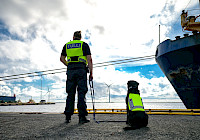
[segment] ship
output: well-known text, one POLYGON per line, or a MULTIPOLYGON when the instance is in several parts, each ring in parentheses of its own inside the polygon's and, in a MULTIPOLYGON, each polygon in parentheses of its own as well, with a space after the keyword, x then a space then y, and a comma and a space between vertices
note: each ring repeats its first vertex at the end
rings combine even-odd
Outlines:
POLYGON ((8 103, 6 102, 11 103, 15 103, 16 101, 16 95, 14 93, 14 96, 0 96, 0 103, 8 103))
POLYGON ((200 16, 187 16, 188 13, 183 10, 181 16, 181 25, 183 29, 183 30, 192 31, 192 35, 186 34, 185 33, 183 37, 178 36, 177 35, 175 40, 172 40, 168 39, 160 43, 157 47, 155 58, 157 63, 177 93, 180 98, 187 109, 200 109, 200 22, 196 22, 196 19, 200 16))

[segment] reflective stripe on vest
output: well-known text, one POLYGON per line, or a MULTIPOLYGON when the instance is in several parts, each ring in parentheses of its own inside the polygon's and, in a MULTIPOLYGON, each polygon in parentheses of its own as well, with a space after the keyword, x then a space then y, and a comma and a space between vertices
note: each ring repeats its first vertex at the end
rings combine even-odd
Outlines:
POLYGON ((83 62, 87 64, 87 57, 85 56, 83 56, 83 51, 82 49, 83 41, 78 40, 75 40, 68 42, 66 45, 67 61, 67 63, 74 62, 83 62))
POLYGON ((142 99, 139 94, 129 93, 128 102, 128 104, 129 110, 134 111, 145 111, 144 108, 142 101, 142 99))

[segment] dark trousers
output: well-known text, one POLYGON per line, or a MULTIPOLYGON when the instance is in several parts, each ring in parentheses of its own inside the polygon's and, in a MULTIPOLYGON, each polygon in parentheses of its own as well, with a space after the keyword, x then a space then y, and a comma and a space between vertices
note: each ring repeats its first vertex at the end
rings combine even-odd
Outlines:
POLYGON ((79 112, 79 116, 82 117, 87 116, 88 113, 86 109, 87 109, 87 106, 85 100, 85 96, 88 90, 87 85, 87 72, 85 67, 73 67, 68 66, 67 74, 66 91, 68 94, 66 101, 65 114, 65 115, 69 116, 73 115, 74 111, 74 106, 76 90, 77 88, 78 94, 78 102, 77 107, 79 112))

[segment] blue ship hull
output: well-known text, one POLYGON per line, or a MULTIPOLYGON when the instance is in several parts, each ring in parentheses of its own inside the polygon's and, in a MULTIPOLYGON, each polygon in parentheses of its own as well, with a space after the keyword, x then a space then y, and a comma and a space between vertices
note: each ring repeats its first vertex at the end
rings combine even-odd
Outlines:
POLYGON ((175 40, 174 41, 170 40, 166 40, 158 45, 156 53, 156 61, 159 66, 168 79, 183 102, 187 109, 200 109, 200 34, 195 34, 197 35, 193 35, 175 40))

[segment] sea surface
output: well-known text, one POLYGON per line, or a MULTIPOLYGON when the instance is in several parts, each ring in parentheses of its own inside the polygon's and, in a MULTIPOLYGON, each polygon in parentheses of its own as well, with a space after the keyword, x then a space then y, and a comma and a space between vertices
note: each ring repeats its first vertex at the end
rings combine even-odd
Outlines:
MULTIPOLYGON (((9 106, 0 106, 0 112, 42 112, 59 113, 63 113, 65 108, 65 104, 63 101, 62 103, 58 103, 46 105, 27 105, 9 106)), ((144 108, 147 109, 186 109, 186 108, 182 102, 144 102, 144 108)), ((97 109, 126 109, 126 104, 121 102, 119 103, 101 103, 99 102, 94 104, 96 110, 97 109)), ((87 108, 89 109, 93 109, 93 103, 87 103, 87 108)), ((77 108, 76 104, 75 107, 76 108, 77 108)))

